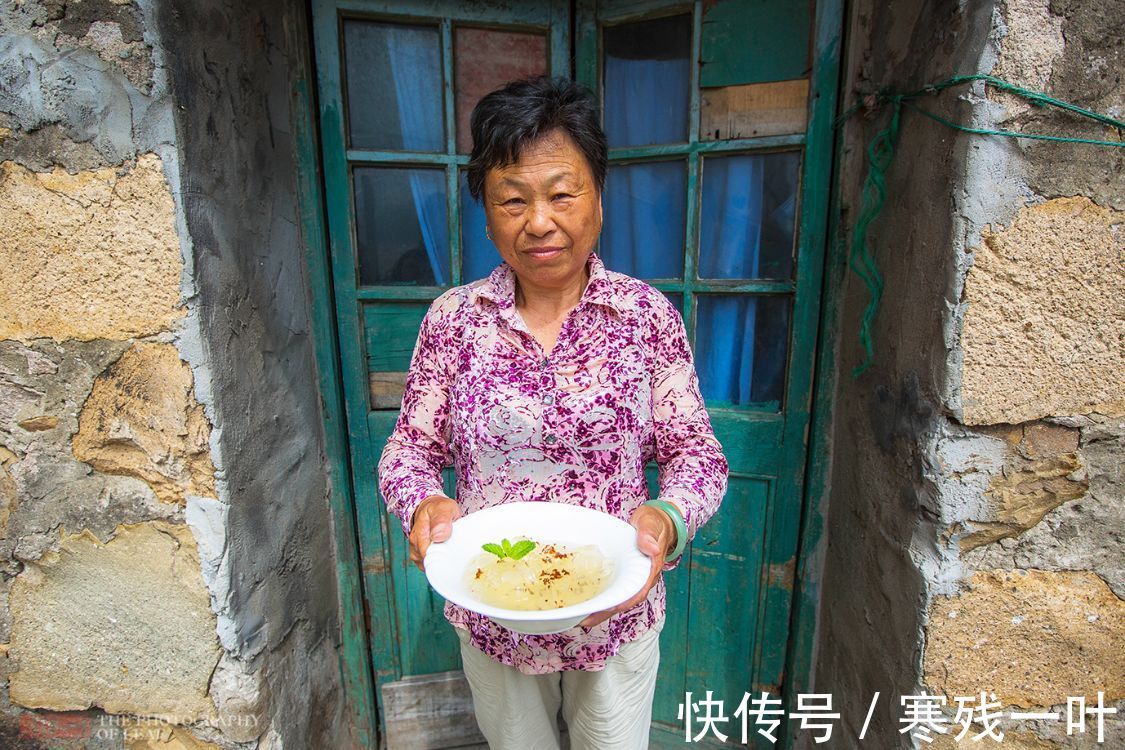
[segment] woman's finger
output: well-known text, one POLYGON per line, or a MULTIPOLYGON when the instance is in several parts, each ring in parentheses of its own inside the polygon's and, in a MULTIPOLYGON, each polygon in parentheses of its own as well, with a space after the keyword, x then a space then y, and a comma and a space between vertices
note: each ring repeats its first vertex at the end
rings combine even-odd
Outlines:
POLYGON ((451 535, 453 522, 461 515, 460 508, 454 500, 441 496, 430 496, 416 510, 412 529, 409 536, 410 558, 419 569, 424 571, 424 558, 430 544, 446 541, 451 535))

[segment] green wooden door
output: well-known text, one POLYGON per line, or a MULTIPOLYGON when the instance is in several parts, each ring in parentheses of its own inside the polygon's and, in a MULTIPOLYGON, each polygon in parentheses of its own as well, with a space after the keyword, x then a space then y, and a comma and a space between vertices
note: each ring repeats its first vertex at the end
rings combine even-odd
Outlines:
POLYGON ((801 507, 827 205, 832 85, 820 70, 831 70, 838 29, 816 31, 817 8, 788 0, 721 0, 717 3, 628 0, 561 0, 521 3, 431 1, 317 0, 314 5, 319 105, 333 288, 313 292, 334 295, 373 665, 377 682, 459 668, 457 642, 442 615, 442 601, 409 562, 403 535, 377 498, 376 463, 397 416, 402 384, 421 318, 430 302, 445 289, 484 276, 500 259, 483 235, 483 211, 467 196, 462 173, 468 159, 467 114, 480 96, 508 79, 539 72, 576 76, 596 90, 603 100, 611 163, 600 252, 610 268, 646 279, 670 296, 684 314, 713 423, 731 464, 730 491, 719 514, 702 530, 677 570, 668 575, 669 604, 654 717, 653 746, 683 744, 684 722, 677 714, 687 692, 725 699, 730 716, 746 691, 779 693, 784 677, 801 507))

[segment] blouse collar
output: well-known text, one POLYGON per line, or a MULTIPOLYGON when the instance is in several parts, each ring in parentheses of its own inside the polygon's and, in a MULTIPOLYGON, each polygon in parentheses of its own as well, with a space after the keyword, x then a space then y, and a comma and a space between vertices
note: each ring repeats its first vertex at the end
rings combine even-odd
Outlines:
MULTIPOLYGON (((603 263, 596 252, 591 252, 587 264, 589 279, 578 304, 587 303, 606 306, 618 312, 623 312, 624 305, 603 263)), ((490 300, 502 309, 514 308, 516 275, 511 266, 506 262, 502 262, 482 281, 472 285, 471 292, 474 302, 482 298, 490 300)))

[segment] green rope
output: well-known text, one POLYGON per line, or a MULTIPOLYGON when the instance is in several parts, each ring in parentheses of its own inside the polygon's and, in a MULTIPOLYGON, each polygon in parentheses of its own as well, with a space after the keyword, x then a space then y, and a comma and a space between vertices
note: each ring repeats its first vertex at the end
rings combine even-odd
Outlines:
MULTIPOLYGON (((1125 142, 1022 133, 1013 131, 974 128, 961 125, 918 107, 910 100, 936 94, 953 86, 978 81, 1029 100, 1035 105, 1055 107, 1118 129, 1119 135, 1125 130, 1125 123, 1042 93, 1020 87, 989 75, 972 75, 954 77, 907 94, 892 94, 881 92, 875 95, 872 106, 887 104, 892 106, 891 122, 873 137, 867 149, 869 168, 863 184, 861 209, 853 230, 849 266, 861 279, 869 291, 870 299, 863 315, 859 337, 865 352, 864 360, 852 370, 856 379, 869 368, 874 358, 874 343, 872 331, 884 288, 884 282, 871 250, 868 235, 870 225, 882 210, 886 196, 885 174, 893 158, 895 141, 899 131, 903 105, 950 128, 971 134, 1125 148, 1125 142)), ((848 109, 836 122, 837 127, 870 103, 865 100, 848 109)))
POLYGON ((871 332, 884 287, 883 280, 870 249, 867 237, 869 225, 878 216, 885 202, 886 192, 885 173, 892 160, 901 117, 901 102, 895 102, 890 124, 874 137, 868 147, 867 154, 870 166, 863 185, 861 210, 854 227, 849 266, 867 285, 871 298, 864 313, 860 333, 860 339, 866 353, 864 361, 853 370, 853 377, 859 377, 870 365, 873 359, 874 348, 871 332))

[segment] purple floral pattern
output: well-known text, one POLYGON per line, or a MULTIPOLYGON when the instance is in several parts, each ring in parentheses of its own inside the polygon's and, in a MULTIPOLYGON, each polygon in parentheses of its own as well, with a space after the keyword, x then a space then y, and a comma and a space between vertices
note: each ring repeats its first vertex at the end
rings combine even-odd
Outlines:
MULTIPOLYGON (((379 484, 389 510, 399 517, 407 534, 414 509, 425 497, 442 493, 441 470, 453 464, 457 478, 457 500, 464 514, 505 502, 540 501, 569 503, 597 509, 625 520, 648 498, 643 466, 654 459, 659 467, 660 496, 682 508, 690 537, 715 513, 726 490, 728 466, 703 404, 683 322, 677 310, 660 292, 641 281, 607 270, 595 253, 588 262, 590 278, 578 306, 569 314, 549 357, 528 330, 514 305, 515 275, 508 264, 498 266, 487 279, 447 291, 432 304, 423 321, 407 377, 401 413, 379 463, 379 484)), ((599 670, 622 644, 637 638, 664 617, 665 587, 661 578, 642 603, 586 631, 578 627, 556 635, 526 635, 513 632, 487 618, 447 602, 444 614, 453 625, 468 629, 472 644, 502 663, 531 674, 574 669, 599 670)))

